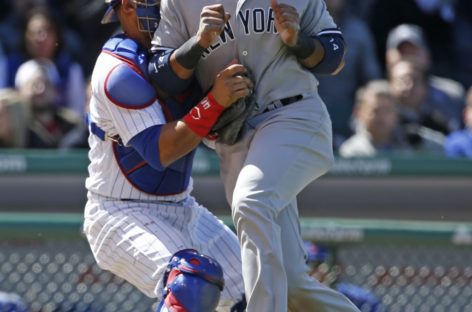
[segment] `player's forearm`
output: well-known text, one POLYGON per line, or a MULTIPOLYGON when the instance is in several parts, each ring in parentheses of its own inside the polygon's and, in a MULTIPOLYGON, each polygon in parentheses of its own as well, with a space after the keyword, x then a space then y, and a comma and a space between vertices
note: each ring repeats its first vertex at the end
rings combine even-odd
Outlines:
POLYGON ((154 54, 150 60, 148 67, 148 73, 151 81, 155 88, 162 97, 162 94, 169 95, 176 95, 188 88, 192 80, 191 78, 193 71, 185 71, 178 63, 175 59, 174 53, 174 49, 162 47, 155 47, 151 50, 154 54))
POLYGON ((304 39, 299 39, 299 41, 305 41, 305 43, 300 45, 305 45, 304 47, 298 46, 299 54, 296 53, 294 47, 289 49, 296 55, 298 60, 304 67, 309 68, 313 68, 317 65, 323 60, 324 56, 324 49, 320 42, 315 38, 310 37, 306 36, 307 37, 301 37, 304 39))
POLYGON ((186 80, 191 78, 194 72, 194 68, 190 69, 186 68, 180 64, 175 55, 175 53, 173 53, 169 59, 169 63, 172 69, 175 73, 180 79, 186 80))
POLYGON ((174 162, 191 152, 203 139, 182 121, 180 120, 166 124, 153 126, 139 133, 130 140, 130 144, 150 166, 158 170, 163 170, 174 162))
POLYGON ((198 63, 205 49, 200 43, 197 37, 193 36, 177 49, 174 52, 171 58, 171 62, 174 69, 180 75, 185 78, 189 78, 192 74, 198 63))
POLYGON ((163 166, 166 167, 187 154, 196 148, 203 139, 194 132, 182 121, 178 120, 171 123, 167 124, 162 127, 161 135, 159 139, 160 161, 163 166))
POLYGON ((130 144, 150 166, 158 170, 163 170, 177 160, 189 153, 199 144, 202 138, 195 134, 183 121, 175 121, 164 125, 157 125, 146 129, 136 135, 130 140, 130 144))
POLYGON ((163 126, 159 142, 160 156, 161 163, 165 166, 167 166, 176 160, 185 155, 196 147, 200 143, 203 138, 207 136, 225 108, 217 102, 211 93, 210 93, 190 110, 181 120, 167 124, 163 126))
POLYGON ((339 31, 334 30, 333 33, 328 31, 328 33, 313 37, 300 33, 298 37, 296 45, 288 48, 297 58, 302 65, 307 68, 318 74, 334 75, 338 73, 344 66, 345 43, 343 38, 339 31))
POLYGON ((196 37, 192 37, 180 47, 176 49, 154 46, 151 50, 154 54, 149 63, 148 72, 153 83, 160 92, 169 95, 176 95, 184 91, 192 80, 193 73, 200 59, 204 49, 199 43, 196 37))

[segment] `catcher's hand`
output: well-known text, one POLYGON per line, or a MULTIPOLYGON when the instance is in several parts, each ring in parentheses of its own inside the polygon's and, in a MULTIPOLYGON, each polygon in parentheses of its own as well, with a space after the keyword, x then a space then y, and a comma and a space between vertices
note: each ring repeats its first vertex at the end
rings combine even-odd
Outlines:
POLYGON ((212 128, 210 133, 210 137, 216 137, 217 142, 229 145, 233 145, 241 138, 242 130, 246 121, 257 107, 257 105, 254 94, 249 95, 240 99, 230 107, 225 110, 220 116, 218 120, 212 128))

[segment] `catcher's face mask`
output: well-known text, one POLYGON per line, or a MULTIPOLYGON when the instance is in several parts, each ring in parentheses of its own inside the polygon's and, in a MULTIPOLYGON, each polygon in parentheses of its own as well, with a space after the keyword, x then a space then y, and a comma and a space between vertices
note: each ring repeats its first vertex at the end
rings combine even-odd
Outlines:
MULTIPOLYGON (((152 37, 159 24, 161 18, 160 15, 160 0, 130 0, 136 6, 136 12, 138 20, 138 26, 140 31, 147 33, 152 37)), ((108 8, 106 13, 102 20, 102 24, 104 24, 119 21, 113 9, 120 4, 122 0, 104 0, 108 4, 108 8)))
POLYGON ((139 30, 142 32, 148 33, 152 39, 155 30, 158 28, 161 17, 160 16, 160 0, 134 0, 133 2, 136 6, 136 12, 138 19, 139 30))

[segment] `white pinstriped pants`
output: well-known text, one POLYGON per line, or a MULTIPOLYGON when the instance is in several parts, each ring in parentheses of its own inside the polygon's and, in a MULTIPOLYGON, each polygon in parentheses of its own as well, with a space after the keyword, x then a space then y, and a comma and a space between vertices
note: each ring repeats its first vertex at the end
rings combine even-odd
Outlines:
POLYGON ((199 205, 192 196, 179 203, 163 203, 124 201, 113 200, 89 193, 89 198, 85 208, 84 230, 94 256, 98 264, 102 269, 107 270, 124 279, 135 286, 147 296, 160 300, 162 292, 162 277, 171 255, 181 249, 192 248, 217 260, 224 270, 225 287, 222 293, 218 311, 228 311, 230 306, 241 298, 244 291, 241 270, 240 247, 236 236, 228 227, 205 208, 199 205))

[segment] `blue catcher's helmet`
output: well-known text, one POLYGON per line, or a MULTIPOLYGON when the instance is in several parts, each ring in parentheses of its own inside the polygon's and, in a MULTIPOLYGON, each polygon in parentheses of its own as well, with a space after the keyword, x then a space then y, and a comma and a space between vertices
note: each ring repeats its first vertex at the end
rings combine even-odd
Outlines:
POLYGON ((174 310, 190 312, 207 312, 214 311, 218 304, 220 297, 220 293, 224 287, 223 271, 220 265, 212 258, 201 254, 193 249, 185 249, 177 252, 172 256, 168 265, 163 279, 164 285, 163 299, 157 309, 157 312, 164 311, 174 311, 174 310))
MULTIPOLYGON (((152 37, 155 31, 158 27, 161 18, 160 15, 160 0, 130 0, 136 7, 136 13, 138 17, 139 27, 139 31, 148 33, 152 37)), ((101 22, 104 24, 119 21, 114 10, 117 5, 121 4, 121 0, 105 0, 105 3, 108 4, 108 8, 101 22)))

